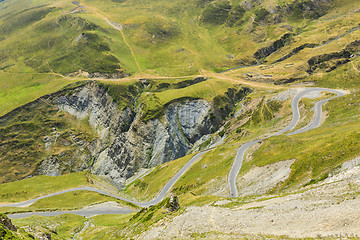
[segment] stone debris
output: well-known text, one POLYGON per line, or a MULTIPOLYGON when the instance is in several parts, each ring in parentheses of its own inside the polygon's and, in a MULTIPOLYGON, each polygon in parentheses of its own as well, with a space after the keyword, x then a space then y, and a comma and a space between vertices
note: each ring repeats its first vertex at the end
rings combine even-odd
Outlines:
POLYGON ((179 201, 177 196, 174 194, 173 194, 170 196, 168 210, 171 212, 173 212, 179 209, 180 207, 179 201))

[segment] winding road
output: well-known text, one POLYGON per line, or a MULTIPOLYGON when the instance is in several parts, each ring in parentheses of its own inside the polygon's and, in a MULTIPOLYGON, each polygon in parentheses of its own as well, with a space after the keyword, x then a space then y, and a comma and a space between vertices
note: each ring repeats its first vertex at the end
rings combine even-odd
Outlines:
MULTIPOLYGON (((168 181, 156 198, 150 201, 146 202, 139 202, 116 195, 93 187, 81 187, 69 189, 46 195, 26 201, 22 202, 2 205, 0 207, 27 207, 31 205, 39 200, 50 197, 70 192, 77 191, 91 191, 95 192, 135 204, 141 207, 148 207, 156 204, 162 201, 173 186, 188 169, 202 156, 213 148, 195 154, 169 181, 168 181)), ((19 213, 7 215, 11 218, 21 218, 28 217, 34 215, 49 216, 53 216, 60 215, 66 213, 72 213, 83 216, 88 216, 104 214, 123 214, 128 213, 134 211, 133 209, 117 207, 114 207, 110 209, 102 207, 100 204, 98 207, 95 205, 90 209, 86 209, 66 211, 42 212, 19 213)))
POLYGON ((336 96, 334 97, 318 101, 314 107, 315 111, 314 115, 314 119, 305 127, 296 131, 286 134, 289 135, 293 135, 305 132, 320 126, 321 120, 322 108, 323 104, 337 97, 345 95, 343 92, 336 90, 324 88, 307 88, 294 96, 292 100, 291 105, 293 115, 290 124, 280 131, 269 136, 258 140, 254 140, 250 142, 243 144, 238 150, 232 167, 228 176, 228 180, 230 188, 230 197, 238 197, 238 191, 236 185, 236 179, 238 175, 241 168, 245 152, 248 149, 255 144, 268 138, 274 136, 280 135, 291 130, 296 126, 300 119, 299 103, 300 99, 308 96, 312 94, 319 94, 324 91, 329 92, 336 94, 336 96))
MULTIPOLYGON (((307 97, 312 94, 319 94, 324 91, 336 94, 336 96, 331 98, 322 100, 316 103, 314 107, 315 111, 313 121, 305 127, 286 135, 292 135, 304 132, 316 128, 320 125, 322 109, 322 105, 332 99, 345 95, 343 92, 336 90, 324 88, 307 88, 294 96, 291 103, 293 115, 290 124, 280 131, 265 138, 251 141, 241 145, 237 152, 235 159, 228 177, 228 181, 230 186, 230 197, 237 197, 238 195, 236 184, 236 178, 241 168, 245 152, 251 146, 270 137, 283 134, 293 129, 297 124, 300 118, 299 105, 300 98, 307 97)), ((146 202, 139 202, 116 195, 93 187, 81 187, 69 189, 62 191, 46 195, 23 202, 1 205, 0 207, 27 207, 39 200, 69 192, 86 190, 95 192, 135 204, 141 207, 148 207, 156 204, 163 200, 173 186, 187 170, 191 168, 192 165, 206 153, 216 146, 212 146, 211 148, 198 153, 191 158, 166 184, 157 197, 150 201, 146 202)), ((125 214, 134 211, 133 209, 118 207, 105 207, 100 204, 83 209, 67 211, 42 212, 20 213, 7 215, 11 218, 21 218, 28 217, 33 215, 52 216, 60 215, 66 213, 72 213, 87 217, 90 216, 104 214, 125 214)))

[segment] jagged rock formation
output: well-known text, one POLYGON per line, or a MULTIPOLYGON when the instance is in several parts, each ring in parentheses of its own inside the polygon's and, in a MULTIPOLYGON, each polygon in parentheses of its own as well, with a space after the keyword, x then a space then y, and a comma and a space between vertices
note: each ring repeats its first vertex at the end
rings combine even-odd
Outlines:
MULTIPOLYGON (((227 116, 233 111, 235 104, 245 96, 249 89, 245 88, 237 89, 231 88, 222 96, 216 96, 212 103, 202 99, 183 98, 174 100, 165 105, 162 114, 145 121, 143 116, 145 114, 141 106, 135 109, 135 100, 149 83, 141 80, 127 89, 113 91, 113 96, 108 86, 95 82, 81 84, 41 98, 1 118, 0 123, 5 127, 21 118, 25 122, 33 121, 42 128, 36 134, 30 130, 26 130, 22 125, 19 137, 29 134, 32 139, 36 139, 34 147, 34 141, 27 143, 27 148, 41 148, 41 152, 33 150, 37 154, 31 164, 32 171, 27 170, 24 177, 40 174, 56 176, 73 171, 79 171, 90 169, 93 173, 105 176, 111 179, 121 187, 122 182, 134 175, 141 168, 152 167, 181 157, 187 154, 194 146, 198 146, 221 127, 227 116), (74 128, 74 121, 83 126, 84 130, 74 128), (118 96, 119 92, 124 95, 118 96)), ((6 143, 9 149, 19 148, 18 142, 6 143)), ((186 85, 198 83, 207 79, 196 79, 192 81, 183 83, 186 85)), ((4 141, 9 137, 3 135, 4 141)), ((6 154, 3 158, 9 158, 6 154)))
POLYGON ((169 201, 167 205, 167 207, 168 211, 173 212, 179 209, 180 207, 179 201, 177 196, 174 194, 172 194, 169 199, 169 201))
POLYGON ((102 149, 97 155, 92 170, 95 174, 104 175, 109 177, 118 183, 132 176, 139 168, 146 167, 152 167, 171 160, 184 156, 191 148, 195 142, 205 135, 215 132, 221 125, 223 121, 222 114, 226 114, 226 107, 222 112, 217 109, 210 103, 201 99, 181 99, 167 105, 164 111, 164 116, 160 119, 152 119, 146 122, 142 121, 141 114, 137 113, 129 107, 119 110, 117 105, 106 92, 94 83, 74 91, 71 95, 59 97, 55 102, 58 104, 59 108, 81 119, 88 118, 90 124, 99 134, 101 141, 102 149))
POLYGON ((81 121, 70 115, 62 111, 50 101, 58 96, 69 94, 69 89, 51 95, 45 96, 18 108, 0 118, 0 145, 2 150, 0 152, 0 182, 2 183, 21 179, 41 174, 56 176, 57 175, 69 173, 73 171, 81 171, 88 168, 91 164, 94 152, 91 152, 96 148, 100 149, 97 138, 89 129, 85 120, 81 121))
POLYGON ((17 227, 16 226, 12 224, 11 220, 4 214, 0 214, 0 225, 4 226, 7 229, 11 231, 17 231, 17 227))
POLYGON ((264 48, 262 48, 255 52, 254 57, 254 58, 258 59, 262 59, 270 55, 274 52, 285 46, 290 41, 292 34, 288 33, 286 33, 279 39, 274 42, 269 46, 264 48))
MULTIPOLYGON (((129 131, 120 133, 116 135, 111 145, 101 152, 93 168, 94 173, 104 175, 108 175, 113 179, 118 181, 122 178, 129 178, 141 167, 150 167, 155 166, 167 161, 173 160, 185 155, 187 151, 191 148, 191 144, 202 135, 210 133, 210 130, 213 126, 207 117, 210 110, 210 105, 206 102, 202 100, 197 100, 193 101, 188 101, 179 104, 175 103, 167 107, 162 121, 156 118, 145 123, 138 117, 131 123, 129 131)), ((120 116, 119 121, 122 121, 120 116)))
POLYGON ((308 60, 308 68, 307 72, 311 74, 312 73, 317 69, 322 69, 328 72, 332 71, 341 65, 342 65, 350 61, 350 58, 360 53, 360 40, 355 40, 357 41, 352 42, 349 44, 342 50, 338 52, 329 53, 316 56, 313 57, 308 60))

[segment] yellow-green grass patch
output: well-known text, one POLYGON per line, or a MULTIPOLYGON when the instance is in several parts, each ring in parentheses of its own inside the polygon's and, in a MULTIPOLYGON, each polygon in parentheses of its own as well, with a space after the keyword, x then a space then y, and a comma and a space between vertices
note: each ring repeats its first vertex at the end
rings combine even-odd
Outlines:
POLYGON ((0 184, 0 202, 19 202, 35 198, 39 196, 56 192, 76 187, 89 185, 87 174, 86 172, 79 172, 55 177, 49 176, 37 176, 30 178, 13 182, 8 183, 0 184))
POLYGON ((13 219, 12 222, 17 226, 23 227, 28 226, 35 229, 43 230, 46 232, 52 232, 52 239, 70 239, 78 232, 83 228, 86 218, 78 215, 72 214, 63 214, 63 215, 51 217, 33 216, 26 218, 17 219, 13 219))
POLYGON ((127 186, 125 190, 121 192, 128 196, 134 197, 140 201, 144 201, 149 200, 155 198, 169 180, 194 156, 194 154, 191 154, 184 157, 163 164, 156 167, 148 174, 140 179, 136 180, 127 186))

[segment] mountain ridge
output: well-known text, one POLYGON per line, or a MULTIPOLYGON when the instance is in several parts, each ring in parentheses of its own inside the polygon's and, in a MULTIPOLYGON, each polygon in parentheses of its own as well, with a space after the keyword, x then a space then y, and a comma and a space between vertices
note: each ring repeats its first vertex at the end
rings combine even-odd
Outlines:
POLYGON ((348 0, 176 0, 172 1, 106 0, 63 1, 47 0, 30 1, 18 0, 0 2, 0 205, 40 198, 29 206, 0 206, 0 212, 8 214, 19 228, 12 236, 0 221, 0 237, 30 237, 42 239, 155 239, 162 238, 255 239, 308 238, 321 237, 334 239, 344 235, 350 239, 358 237, 359 162, 360 50, 359 30, 360 14, 358 1, 348 0), (257 142, 243 153, 242 165, 234 179, 239 195, 232 198, 228 180, 231 167, 237 159, 237 151, 253 141, 257 142), (299 120, 290 134, 282 134, 291 121, 297 111, 299 120), (309 91, 314 88, 323 90, 297 99, 300 91, 309 91), (346 95, 335 98, 334 89, 343 90, 346 95), (132 202, 148 202, 144 209, 135 206, 132 202), (42 211, 47 216, 17 217, 29 215, 42 211))

